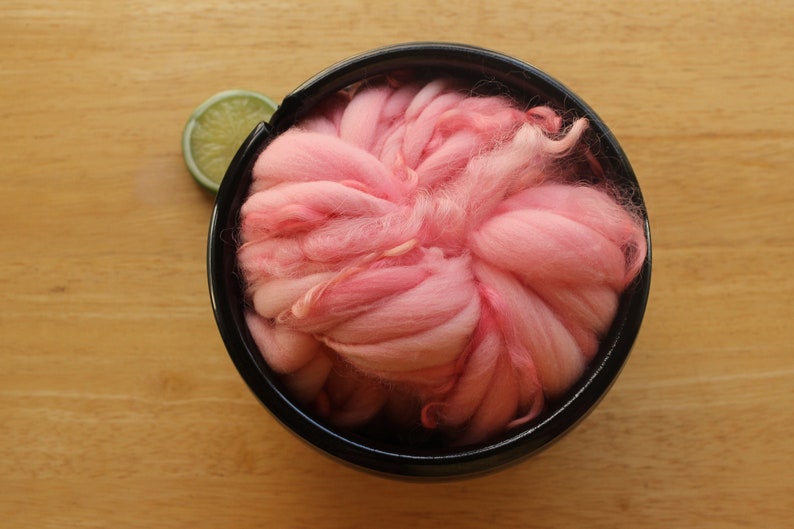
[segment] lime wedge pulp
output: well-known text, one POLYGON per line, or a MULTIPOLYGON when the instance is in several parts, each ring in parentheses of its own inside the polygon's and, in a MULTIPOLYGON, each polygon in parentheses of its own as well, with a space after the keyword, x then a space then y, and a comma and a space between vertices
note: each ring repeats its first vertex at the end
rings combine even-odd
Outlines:
POLYGON ((217 192, 221 181, 232 159, 245 139, 259 122, 268 121, 277 108, 276 104, 266 96, 255 92, 244 90, 229 90, 214 95, 199 106, 191 115, 183 131, 182 140, 183 157, 190 173, 199 184, 213 192, 217 192))

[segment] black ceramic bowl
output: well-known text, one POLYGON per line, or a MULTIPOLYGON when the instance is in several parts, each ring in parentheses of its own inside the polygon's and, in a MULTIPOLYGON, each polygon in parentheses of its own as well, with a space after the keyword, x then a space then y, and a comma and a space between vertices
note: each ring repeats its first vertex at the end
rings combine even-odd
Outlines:
POLYGON ((375 50, 336 64, 309 80, 287 96, 268 124, 262 123, 248 137, 231 163, 219 189, 211 220, 208 249, 208 271, 211 300, 218 327, 229 354, 243 379, 266 408, 285 426, 310 444, 342 461, 364 469, 393 476, 420 478, 453 478, 495 470, 533 454, 561 436, 587 415, 604 395, 620 372, 638 333, 649 293, 651 265, 650 239, 645 208, 633 170, 618 143, 599 117, 579 98, 564 86, 536 68, 510 57, 479 48, 454 44, 414 43, 375 50), (244 301, 240 278, 236 270, 236 236, 240 208, 247 195, 254 161, 271 140, 311 112, 316 104, 337 91, 362 80, 402 70, 410 70, 421 76, 452 76, 471 86, 474 91, 507 94, 522 105, 549 104, 568 119, 587 117, 590 122, 590 139, 594 153, 608 176, 634 203, 645 221, 648 255, 639 277, 623 295, 612 327, 583 377, 560 399, 550 404, 541 415, 524 426, 486 444, 459 448, 419 444, 409 446, 352 432, 338 430, 306 412, 293 402, 276 375, 266 364, 251 337, 244 321, 244 301))

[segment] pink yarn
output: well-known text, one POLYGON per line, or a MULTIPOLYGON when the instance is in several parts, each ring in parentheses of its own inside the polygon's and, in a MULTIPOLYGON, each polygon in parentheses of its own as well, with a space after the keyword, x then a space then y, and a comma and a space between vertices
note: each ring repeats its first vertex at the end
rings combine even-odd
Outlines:
POLYGON ((337 426, 357 427, 375 420, 410 429, 420 424, 447 433, 458 444, 479 442, 535 417, 549 400, 560 396, 580 377, 614 318, 620 294, 638 274, 647 248, 641 223, 602 185, 584 185, 572 170, 588 157, 580 143, 588 121, 580 118, 564 130, 562 118, 543 105, 523 112, 508 98, 467 94, 445 79, 425 84, 387 82, 353 88, 336 95, 314 115, 275 138, 255 162, 250 194, 242 209, 238 257, 250 305, 246 321, 262 355, 299 402, 337 426))

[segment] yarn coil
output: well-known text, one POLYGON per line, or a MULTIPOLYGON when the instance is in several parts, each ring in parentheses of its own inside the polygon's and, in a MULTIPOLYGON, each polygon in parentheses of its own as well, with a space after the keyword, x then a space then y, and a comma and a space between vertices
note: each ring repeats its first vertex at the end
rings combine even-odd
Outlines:
POLYGON ((589 123, 581 117, 567 124, 553 109, 542 105, 523 110, 507 97, 471 94, 446 78, 421 84, 390 79, 353 86, 326 101, 315 113, 275 138, 259 156, 253 168, 250 193, 240 212, 238 260, 248 303, 245 322, 261 354, 299 403, 334 425, 353 429, 379 420, 397 428, 423 428, 444 433, 457 444, 479 443, 532 419, 580 378, 613 320, 621 294, 639 273, 647 250, 641 221, 607 183, 583 140, 589 123))

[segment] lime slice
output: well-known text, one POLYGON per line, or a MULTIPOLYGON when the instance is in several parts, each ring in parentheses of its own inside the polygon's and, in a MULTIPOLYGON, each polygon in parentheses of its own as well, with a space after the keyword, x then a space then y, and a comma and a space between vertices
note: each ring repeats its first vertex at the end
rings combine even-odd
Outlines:
POLYGON ((221 181, 232 159, 245 139, 259 122, 269 120, 277 106, 272 100, 261 94, 245 90, 230 90, 216 94, 203 103, 193 112, 184 129, 182 139, 183 156, 189 172, 199 184, 213 192, 217 192, 221 181))

